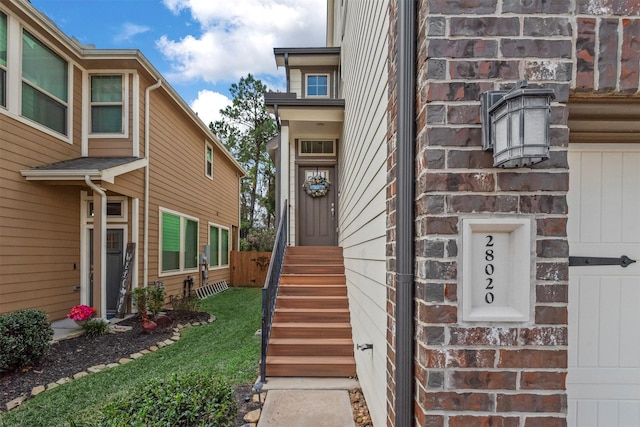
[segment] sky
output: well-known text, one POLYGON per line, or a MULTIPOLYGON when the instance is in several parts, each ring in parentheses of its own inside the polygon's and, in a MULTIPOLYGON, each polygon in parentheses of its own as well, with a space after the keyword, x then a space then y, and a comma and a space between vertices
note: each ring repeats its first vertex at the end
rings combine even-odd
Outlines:
POLYGON ((32 5, 51 19, 67 36, 76 38, 80 43, 93 45, 99 49, 138 49, 192 108, 206 124, 219 118, 219 110, 230 103, 229 87, 250 73, 267 85, 270 90, 285 90, 284 70, 276 68, 273 47, 308 47, 325 45, 326 0, 31 0, 32 5))

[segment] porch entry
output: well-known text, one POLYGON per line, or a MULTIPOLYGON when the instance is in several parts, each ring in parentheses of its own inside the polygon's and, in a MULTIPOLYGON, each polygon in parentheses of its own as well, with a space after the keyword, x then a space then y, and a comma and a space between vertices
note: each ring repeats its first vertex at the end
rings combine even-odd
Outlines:
MULTIPOLYGON (((117 228, 108 228, 106 234, 107 265, 106 266, 106 299, 107 315, 111 315, 116 313, 120 282, 123 266, 124 242, 124 230, 117 228)), ((93 243, 94 229, 88 229, 89 235, 89 249, 90 253, 89 258, 90 265, 89 292, 90 294, 89 301, 93 302, 93 279, 92 275, 93 269, 93 243)))
POLYGON ((640 420, 640 154, 640 144, 576 144, 569 147, 570 176, 568 236, 571 256, 618 258, 624 255, 638 261, 625 267, 618 265, 599 265, 571 266, 569 270, 569 333, 567 390, 569 402, 568 423, 569 427, 637 427, 640 420))
POLYGON ((337 234, 336 230, 337 218, 337 185, 335 173, 335 166, 326 166, 298 166, 298 197, 297 208, 298 240, 297 244, 301 246, 337 246, 337 234), (323 184, 324 180, 328 181, 328 184, 323 184))

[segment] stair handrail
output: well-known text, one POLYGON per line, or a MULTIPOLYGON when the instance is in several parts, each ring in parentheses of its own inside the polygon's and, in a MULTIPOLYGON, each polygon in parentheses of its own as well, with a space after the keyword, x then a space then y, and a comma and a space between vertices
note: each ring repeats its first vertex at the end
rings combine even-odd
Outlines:
POLYGON ((263 384, 266 379, 266 359, 273 318, 283 262, 287 243, 287 222, 288 202, 285 200, 270 261, 265 283, 262 289, 262 314, 261 347, 260 380, 263 384))

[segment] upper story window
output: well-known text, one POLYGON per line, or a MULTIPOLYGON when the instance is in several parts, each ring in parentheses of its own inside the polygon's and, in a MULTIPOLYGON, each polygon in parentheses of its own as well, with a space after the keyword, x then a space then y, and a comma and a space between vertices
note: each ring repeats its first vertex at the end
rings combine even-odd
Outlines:
POLYGON ((95 75, 91 77, 91 133, 123 133, 123 75, 95 75))
POLYGON ((6 79, 7 57, 7 16, 1 13, 0 14, 0 106, 6 107, 6 79))
POLYGON ((309 97, 328 97, 328 90, 329 74, 306 74, 306 95, 309 97))
POLYGON ((207 142, 205 145, 205 174, 208 178, 213 179, 213 149, 212 145, 207 142))
POLYGON ((67 133, 68 63, 44 45, 28 32, 23 30, 22 45, 22 115, 64 135, 67 133))

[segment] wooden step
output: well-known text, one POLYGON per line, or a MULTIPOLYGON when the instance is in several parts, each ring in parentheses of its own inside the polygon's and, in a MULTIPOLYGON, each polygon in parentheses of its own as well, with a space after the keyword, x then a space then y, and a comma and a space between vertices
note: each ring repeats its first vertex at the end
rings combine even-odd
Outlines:
POLYGON ((270 339, 285 338, 346 338, 351 339, 351 326, 349 322, 313 323, 303 323, 299 322, 293 323, 287 323, 273 322, 270 339))
POLYGON ((345 296, 328 296, 324 295, 308 296, 295 296, 283 295, 279 294, 277 298, 277 303, 276 308, 296 308, 300 309, 305 308, 317 309, 326 308, 348 308, 348 298, 345 296))
POLYGON ((289 246, 286 250, 286 254, 313 254, 317 255, 326 254, 332 254, 343 255, 343 248, 338 246, 289 246))
POLYGON ((350 322, 350 316, 348 308, 340 309, 313 309, 305 308, 301 309, 291 308, 276 308, 274 315, 274 322, 283 323, 283 322, 302 323, 307 322, 318 323, 322 322, 339 323, 350 322))
POLYGON ((268 356, 266 362, 266 376, 291 377, 351 377, 355 376, 355 362, 353 357, 341 356, 318 356, 310 357, 288 356, 268 356))
POLYGON ((282 268, 282 274, 303 274, 308 275, 313 274, 317 275, 332 274, 344 274, 344 264, 299 264, 291 265, 285 264, 282 268))
POLYGON ((347 296, 347 288, 344 284, 338 285, 332 285, 326 284, 322 285, 312 284, 305 285, 293 284, 288 284, 280 283, 278 297, 284 296, 347 296))
POLYGON ((344 259, 342 255, 323 255, 319 256, 316 254, 286 254, 284 258, 284 263, 287 264, 333 264, 342 263, 344 259))
POLYGON ((280 339, 271 339, 269 343, 268 352, 269 356, 353 356, 354 354, 352 339, 342 338, 331 339, 327 338, 322 339, 316 338, 282 338, 280 339))
POLYGON ((282 274, 280 281, 281 284, 315 284, 313 285, 329 284, 334 285, 339 284, 346 285, 346 278, 344 274, 282 274))

